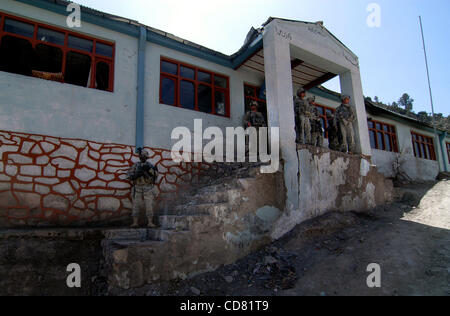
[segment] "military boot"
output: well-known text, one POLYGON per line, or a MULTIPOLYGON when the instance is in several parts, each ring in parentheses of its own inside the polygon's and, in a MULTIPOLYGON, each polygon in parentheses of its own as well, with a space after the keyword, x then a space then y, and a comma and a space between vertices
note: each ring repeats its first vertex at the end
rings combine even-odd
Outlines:
POLYGON ((139 218, 137 217, 133 217, 133 222, 131 226, 131 228, 138 228, 139 226, 138 222, 139 218))

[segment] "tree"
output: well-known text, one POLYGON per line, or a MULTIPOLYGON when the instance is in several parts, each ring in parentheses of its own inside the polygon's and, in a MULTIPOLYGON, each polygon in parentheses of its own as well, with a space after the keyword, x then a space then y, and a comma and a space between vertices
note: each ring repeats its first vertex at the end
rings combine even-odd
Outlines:
POLYGON ((380 103, 379 97, 377 96, 374 97, 374 102, 376 103, 380 103))
POLYGON ((429 121, 429 116, 427 112, 423 111, 418 113, 417 112, 417 116, 420 121, 428 123, 429 121))
POLYGON ((400 98, 398 102, 400 106, 404 108, 407 112, 412 112, 413 108, 414 99, 413 99, 406 93, 404 93, 401 98, 400 98))

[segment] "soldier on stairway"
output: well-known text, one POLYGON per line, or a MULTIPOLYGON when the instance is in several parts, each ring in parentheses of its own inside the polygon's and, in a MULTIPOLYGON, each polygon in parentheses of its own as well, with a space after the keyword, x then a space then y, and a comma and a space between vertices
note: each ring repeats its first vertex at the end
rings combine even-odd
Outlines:
POLYGON ((148 163, 149 156, 146 150, 138 149, 140 161, 134 164, 128 171, 128 179, 133 183, 132 195, 133 205, 132 214, 133 222, 131 228, 137 228, 138 226, 140 205, 144 202, 146 210, 146 216, 148 220, 148 228, 155 228, 156 226, 153 222, 154 209, 156 198, 158 194, 158 187, 155 185, 158 177, 158 169, 149 162, 148 163))

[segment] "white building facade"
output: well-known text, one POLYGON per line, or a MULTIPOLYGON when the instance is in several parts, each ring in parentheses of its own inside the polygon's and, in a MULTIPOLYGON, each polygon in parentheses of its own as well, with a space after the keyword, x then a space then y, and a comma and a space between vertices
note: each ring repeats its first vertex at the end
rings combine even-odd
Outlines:
MULTIPOLYGON (((295 140, 293 101, 294 92, 301 85, 317 98, 323 115, 339 106, 339 97, 315 87, 339 75, 343 94, 350 95, 357 115, 355 130, 358 153, 376 163, 387 177, 393 177, 397 171, 389 170, 394 154, 372 149, 368 119, 362 88, 358 58, 321 24, 269 18, 261 29, 251 31, 242 49, 230 57, 133 21, 82 7, 80 28, 68 28, 67 23, 66 1, 30 0, 2 0, 0 7, 0 95, 1 179, 0 196, 7 208, 22 216, 12 217, 27 219, 34 208, 29 206, 23 211, 22 198, 46 211, 38 216, 78 218, 84 208, 120 213, 131 207, 126 191, 129 187, 123 174, 137 147, 145 147, 151 151, 153 162, 162 164, 161 192, 176 190, 178 178, 192 178, 193 169, 181 172, 171 170, 170 150, 174 142, 171 138, 172 129, 182 126, 194 131, 194 119, 202 119, 204 128, 214 126, 222 128, 242 126, 243 117, 251 100, 258 100, 267 117, 269 127, 280 127, 280 143, 287 194, 287 210, 294 211, 299 209, 298 155, 295 140), (61 215, 61 207, 72 215, 61 215), (117 194, 123 194, 124 198, 116 198, 117 194)), ((410 177, 415 180, 429 180, 437 175, 439 161, 442 170, 448 169, 448 138, 444 135, 440 142, 447 150, 435 149, 434 154, 417 151, 416 156, 430 159, 415 158, 413 143, 408 143, 408 127, 395 122, 399 152, 412 157, 403 165, 406 170, 413 168, 418 172, 410 177)), ((368 117, 392 124, 389 118, 368 117)), ((90 214, 91 218, 99 219, 97 215, 90 214)))

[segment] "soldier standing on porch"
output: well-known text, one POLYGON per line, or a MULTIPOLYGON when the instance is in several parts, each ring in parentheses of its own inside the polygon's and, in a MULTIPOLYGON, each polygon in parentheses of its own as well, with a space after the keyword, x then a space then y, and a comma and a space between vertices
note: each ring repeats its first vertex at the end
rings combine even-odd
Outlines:
POLYGON ((341 152, 347 152, 354 153, 355 151, 354 127, 353 124, 356 118, 353 110, 350 104, 350 96, 343 95, 342 100, 342 104, 338 107, 336 111, 336 115, 338 120, 339 128, 342 137, 341 152))
POLYGON ((148 153, 144 150, 139 150, 139 156, 140 162, 135 163, 128 172, 128 178, 133 184, 132 194, 133 206, 132 215, 133 219, 132 228, 138 228, 139 212, 141 203, 144 202, 146 210, 146 216, 148 219, 148 228, 155 228, 156 226, 153 222, 153 215, 155 202, 158 192, 156 185, 155 186, 158 176, 158 172, 157 168, 147 161, 149 157, 148 153))
MULTIPOLYGON (((251 101, 250 105, 251 111, 247 112, 244 118, 244 128, 246 129, 252 127, 256 128, 257 134, 258 140, 259 138, 259 128, 263 127, 267 127, 267 125, 265 119, 263 115, 259 110, 259 105, 257 101, 251 101)), ((247 157, 249 153, 249 142, 250 138, 248 134, 244 135, 246 136, 245 153, 247 157)))
POLYGON ((261 127, 267 127, 263 114, 258 110, 259 106, 257 101, 252 101, 250 104, 251 111, 247 112, 245 116, 244 121, 245 128, 252 127, 256 127, 254 128, 258 129, 261 127))
POLYGON ((311 116, 309 104, 306 99, 306 91, 302 88, 297 89, 297 95, 294 99, 294 106, 296 126, 296 131, 297 137, 296 142, 302 144, 311 144, 311 133, 310 116, 311 116))
POLYGON ((310 120, 311 130, 311 145, 317 147, 323 147, 324 139, 324 130, 322 124, 322 120, 320 116, 320 114, 315 102, 315 98, 308 98, 308 102, 310 106, 311 110, 311 116, 310 120))

